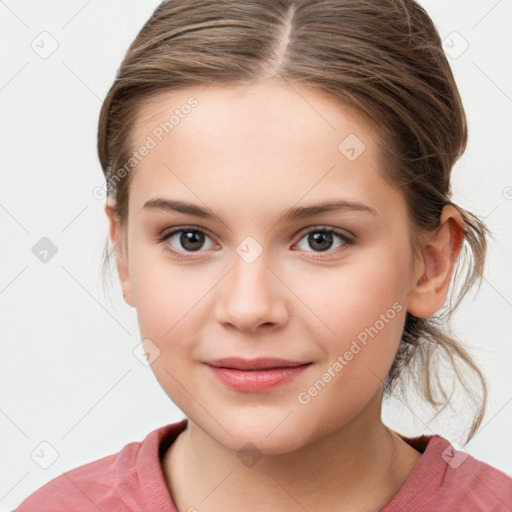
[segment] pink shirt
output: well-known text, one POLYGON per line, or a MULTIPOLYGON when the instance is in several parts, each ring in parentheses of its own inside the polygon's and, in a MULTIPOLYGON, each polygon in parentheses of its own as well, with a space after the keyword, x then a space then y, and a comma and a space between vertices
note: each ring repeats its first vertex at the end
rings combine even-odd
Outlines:
MULTIPOLYGON (((149 433, 143 441, 129 443, 116 453, 68 471, 45 484, 22 502, 14 512, 38 512, 42 511, 63 512, 133 511, 178 512, 166 484, 160 462, 160 458, 179 433, 185 429, 187 423, 185 419, 179 422, 161 427, 149 433)), ((477 512, 512 512, 512 478, 485 463, 452 448, 448 440, 438 435, 422 436, 409 438, 401 436, 408 443, 424 454, 396 496, 378 512, 477 512)))

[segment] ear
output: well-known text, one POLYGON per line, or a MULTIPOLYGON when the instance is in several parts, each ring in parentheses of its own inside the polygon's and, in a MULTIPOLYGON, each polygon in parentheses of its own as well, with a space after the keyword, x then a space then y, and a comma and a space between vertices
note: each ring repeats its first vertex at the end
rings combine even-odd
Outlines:
POLYGON ((105 212, 107 216, 109 224, 109 234, 112 245, 113 244, 116 260, 116 264, 123 292, 123 296, 125 300, 130 306, 135 307, 132 291, 131 281, 129 273, 128 260, 117 216, 112 202, 108 199, 105 206, 105 212))
POLYGON ((465 226, 462 217, 457 209, 451 205, 446 205, 441 212, 440 226, 433 236, 429 237, 425 243, 423 250, 423 260, 417 268, 420 276, 409 296, 407 311, 417 317, 425 318, 433 315, 443 306, 448 292, 455 261, 461 249, 465 233, 465 226))

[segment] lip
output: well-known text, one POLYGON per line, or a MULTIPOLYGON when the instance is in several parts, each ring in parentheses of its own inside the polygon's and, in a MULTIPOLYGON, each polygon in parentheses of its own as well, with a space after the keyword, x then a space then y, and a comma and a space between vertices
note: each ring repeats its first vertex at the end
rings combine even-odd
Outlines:
POLYGON ((214 367, 218 367, 241 370, 260 370, 282 368, 289 368, 301 366, 310 362, 306 361, 293 361, 276 358, 264 358, 248 359, 233 357, 224 358, 205 362, 207 364, 214 367))
POLYGON ((245 359, 232 357, 208 361, 204 363, 217 379, 227 386, 238 391, 251 392, 258 392, 273 389, 296 378, 312 364, 311 362, 293 361, 271 358, 245 359))

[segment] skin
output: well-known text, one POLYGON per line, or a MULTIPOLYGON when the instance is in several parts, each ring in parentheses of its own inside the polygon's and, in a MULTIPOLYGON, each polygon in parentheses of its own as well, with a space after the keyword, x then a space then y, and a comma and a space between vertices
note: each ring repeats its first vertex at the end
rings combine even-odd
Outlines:
MULTIPOLYGON (((133 148, 139 147, 159 124, 192 95, 199 103, 133 170, 125 244, 117 243, 117 266, 126 302, 136 308, 141 335, 161 351, 150 367, 164 390, 189 419, 188 427, 166 451, 162 463, 165 479, 179 510, 311 511, 375 511, 389 502, 410 475, 421 455, 381 422, 382 385, 398 347, 407 311, 421 317, 432 315, 444 304, 455 259, 463 239, 463 221, 453 206, 444 207, 438 232, 423 236, 420 258, 413 258, 405 199, 385 176, 379 162, 378 140, 360 116, 314 89, 271 81, 236 87, 201 86, 162 94, 145 104, 133 129, 133 148), (214 377, 202 361, 230 356, 249 358, 273 357, 313 363, 295 379, 272 390, 254 393, 232 390, 214 377), (395 304, 401 308, 306 405, 298 400, 347 350, 364 329, 372 325, 395 304), (376 211, 343 210, 285 222, 279 217, 286 209, 335 199, 359 202, 376 211), (157 197, 177 199, 210 209, 217 217, 207 219, 181 213, 143 208, 144 203, 157 197), (157 238, 174 227, 201 228, 208 233, 198 251, 189 250, 180 243, 180 233, 162 243, 157 238), (339 228, 356 242, 347 243, 335 234, 324 252, 306 236, 327 227, 339 228), (365 150, 352 162, 337 147, 351 133, 364 142, 365 150), (236 250, 249 235, 263 252, 249 264, 236 250), (250 441, 262 457, 250 467, 237 456, 237 452, 250 441), (189 257, 181 260, 164 249, 167 245, 189 257)), ((110 204, 106 205, 112 243, 122 242, 122 232, 110 204)))

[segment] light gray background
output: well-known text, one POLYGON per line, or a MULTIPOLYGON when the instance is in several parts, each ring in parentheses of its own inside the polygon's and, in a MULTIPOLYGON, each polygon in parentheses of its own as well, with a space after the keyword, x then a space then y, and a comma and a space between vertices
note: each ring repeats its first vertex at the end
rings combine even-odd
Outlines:
MULTIPOLYGON (((122 0, 49 2, 0 0, 0 42, 3 60, 0 71, 1 161, 0 213, 2 246, 0 271, 1 345, 0 370, 0 510, 10 510, 44 483, 70 469, 121 450, 126 443, 142 440, 151 430, 184 417, 163 392, 152 373, 132 353, 140 341, 135 311, 124 303, 117 280, 112 287, 112 303, 103 292, 100 277, 100 263, 107 227, 102 201, 93 197, 93 189, 104 184, 96 153, 96 130, 100 104, 111 84, 126 49, 158 3, 150 0, 127 2, 122 0), (59 252, 43 264, 31 250, 42 237, 49 237, 59 252), (58 43, 55 53, 43 59, 31 46, 47 51, 58 43), (39 466, 51 463, 54 449, 59 456, 46 470, 39 466)), ((512 193, 511 156, 512 82, 511 50, 512 0, 426 0, 421 3, 428 9, 442 36, 465 105, 469 124, 469 146, 452 174, 456 202, 484 218, 493 233, 484 280, 478 296, 465 302, 454 320, 454 330, 468 345, 488 378, 490 392, 488 413, 477 436, 465 447, 470 454, 512 475, 512 440, 511 313, 512 193)), ((388 425, 407 435, 439 433, 454 442, 463 442, 461 416, 453 411, 434 422, 418 403, 409 408, 393 401, 385 406, 384 419, 388 425)))

